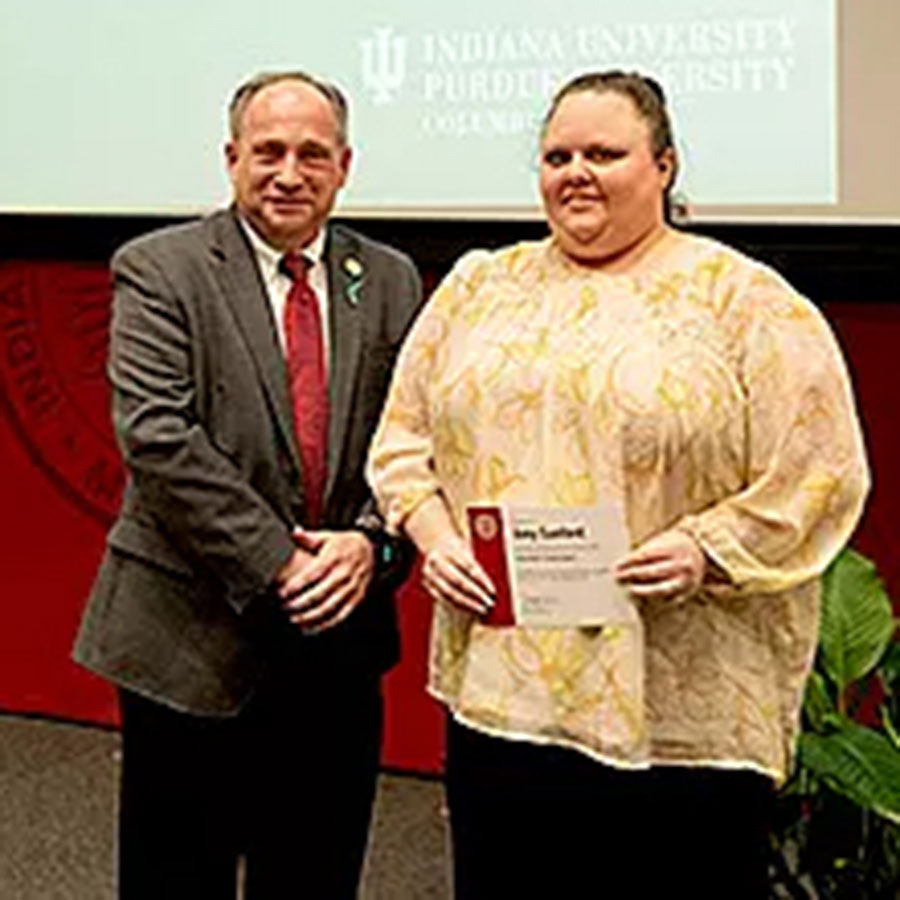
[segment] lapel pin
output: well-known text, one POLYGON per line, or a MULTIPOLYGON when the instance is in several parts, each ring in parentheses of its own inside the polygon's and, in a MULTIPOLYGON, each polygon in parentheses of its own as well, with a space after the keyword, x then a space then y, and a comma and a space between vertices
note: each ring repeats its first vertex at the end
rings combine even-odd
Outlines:
POLYGON ((351 255, 346 257, 343 261, 343 267, 346 273, 353 279, 359 279, 362 275, 364 271, 363 263, 356 257, 351 255))
POLYGON ((359 291, 362 286, 365 269, 361 261, 356 256, 350 255, 343 259, 342 268, 350 280, 345 289, 345 295, 349 303, 354 307, 358 305, 359 301, 359 291))

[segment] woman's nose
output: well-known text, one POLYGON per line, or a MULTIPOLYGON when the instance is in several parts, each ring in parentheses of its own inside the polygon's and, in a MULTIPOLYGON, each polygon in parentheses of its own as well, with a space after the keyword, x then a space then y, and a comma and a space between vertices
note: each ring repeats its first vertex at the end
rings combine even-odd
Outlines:
POLYGON ((590 171, 583 153, 577 152, 572 154, 567 166, 567 174, 569 178, 583 179, 589 177, 590 171))

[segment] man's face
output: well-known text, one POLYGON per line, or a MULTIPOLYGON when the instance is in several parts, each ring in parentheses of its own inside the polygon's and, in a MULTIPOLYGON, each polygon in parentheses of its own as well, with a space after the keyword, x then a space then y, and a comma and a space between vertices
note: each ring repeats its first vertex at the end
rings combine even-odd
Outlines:
POLYGON ((226 161, 237 207, 267 242, 281 250, 298 249, 310 243, 332 211, 338 190, 345 184, 352 152, 340 139, 337 119, 330 103, 315 87, 299 80, 285 80, 265 87, 252 97, 242 115, 238 136, 226 145, 226 161))

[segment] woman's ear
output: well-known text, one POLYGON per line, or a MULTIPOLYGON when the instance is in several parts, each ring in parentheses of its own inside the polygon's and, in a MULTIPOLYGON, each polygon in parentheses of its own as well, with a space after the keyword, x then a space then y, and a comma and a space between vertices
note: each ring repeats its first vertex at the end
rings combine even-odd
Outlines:
POLYGON ((667 147, 657 156, 656 160, 657 166, 662 175, 663 191, 667 191, 673 185, 677 172, 677 158, 673 148, 667 147))

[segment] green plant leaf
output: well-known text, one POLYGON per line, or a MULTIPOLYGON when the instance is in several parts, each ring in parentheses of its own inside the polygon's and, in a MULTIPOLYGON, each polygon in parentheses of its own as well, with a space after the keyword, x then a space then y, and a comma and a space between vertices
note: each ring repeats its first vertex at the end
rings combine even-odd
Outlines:
POLYGON ((871 810, 895 822, 900 823, 900 753, 884 735, 843 717, 835 726, 835 730, 827 734, 802 733, 800 737, 799 750, 801 762, 824 781, 833 790, 849 798, 862 807, 871 810))
POLYGON ((841 693, 851 684, 865 675, 878 663, 890 643, 895 626, 890 602, 872 561, 848 548, 841 552, 823 576, 821 639, 822 660, 826 673, 841 693))
POLYGON ((826 730, 829 716, 836 713, 835 706, 829 694, 825 678, 818 671, 813 670, 810 675, 806 688, 803 709, 812 730, 820 733, 826 730))
POLYGON ((900 642, 894 641, 888 649, 880 665, 880 676, 884 685, 887 690, 900 692, 900 642))
POLYGON ((900 736, 897 729, 891 719, 889 711, 886 707, 882 705, 880 711, 881 722, 886 734, 893 744, 896 749, 900 752, 900 736))

